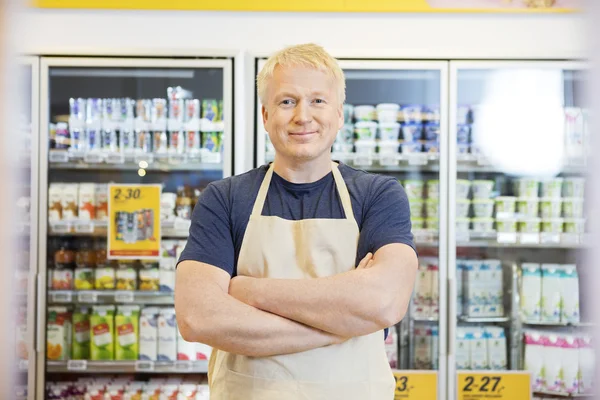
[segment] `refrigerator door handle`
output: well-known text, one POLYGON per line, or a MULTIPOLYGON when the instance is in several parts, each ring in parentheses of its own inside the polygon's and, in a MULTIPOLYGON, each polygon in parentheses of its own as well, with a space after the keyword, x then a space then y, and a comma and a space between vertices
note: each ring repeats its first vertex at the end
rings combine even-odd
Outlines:
POLYGON ((448 277, 447 281, 448 287, 448 334, 447 341, 448 357, 449 359, 454 356, 455 351, 456 333, 456 322, 457 318, 456 311, 456 285, 453 278, 448 277))

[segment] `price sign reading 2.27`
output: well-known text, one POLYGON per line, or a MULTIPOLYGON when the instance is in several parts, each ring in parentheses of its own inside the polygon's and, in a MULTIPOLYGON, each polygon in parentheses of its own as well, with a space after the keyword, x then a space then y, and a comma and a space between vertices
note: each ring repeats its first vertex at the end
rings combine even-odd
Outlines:
POLYGON ((460 371, 458 374, 457 380, 458 400, 482 400, 486 399, 509 400, 517 399, 522 400, 527 400, 531 399, 531 394, 530 373, 523 371, 500 371, 478 372, 460 371))
POLYGON ((403 370, 397 370, 393 372, 396 384, 394 400, 435 400, 437 397, 437 371, 403 370))
POLYGON ((161 185, 129 185, 109 184, 108 212, 109 216, 108 230, 107 259, 158 259, 160 252, 160 241, 161 237, 160 226, 160 209, 161 185))

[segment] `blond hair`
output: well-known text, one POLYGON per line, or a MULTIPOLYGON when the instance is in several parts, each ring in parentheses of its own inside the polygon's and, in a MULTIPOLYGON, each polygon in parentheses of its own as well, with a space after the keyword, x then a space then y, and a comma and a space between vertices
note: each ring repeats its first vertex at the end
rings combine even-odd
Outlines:
POLYGON ((266 95, 268 82, 272 77, 277 66, 300 66, 311 67, 325 72, 332 76, 337 84, 340 103, 344 103, 345 99, 345 91, 346 87, 344 74, 336 59, 329 54, 322 46, 311 43, 287 47, 271 55, 257 77, 257 84, 258 96, 262 104, 266 104, 266 95))

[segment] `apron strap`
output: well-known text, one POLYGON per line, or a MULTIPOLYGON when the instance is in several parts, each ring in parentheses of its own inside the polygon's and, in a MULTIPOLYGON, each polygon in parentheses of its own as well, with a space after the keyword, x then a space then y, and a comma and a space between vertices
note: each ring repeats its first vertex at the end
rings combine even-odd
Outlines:
POLYGON ((251 215, 260 216, 262 212, 268 191, 272 177, 273 173, 274 163, 271 163, 262 182, 253 207, 251 215))

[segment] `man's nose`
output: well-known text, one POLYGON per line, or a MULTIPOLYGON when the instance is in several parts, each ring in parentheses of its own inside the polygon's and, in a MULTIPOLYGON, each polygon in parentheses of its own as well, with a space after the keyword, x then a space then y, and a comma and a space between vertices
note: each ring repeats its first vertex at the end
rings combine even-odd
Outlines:
POLYGON ((309 106, 305 101, 301 101, 296 105, 295 111, 294 122, 298 124, 303 125, 308 123, 312 121, 311 111, 309 106))

